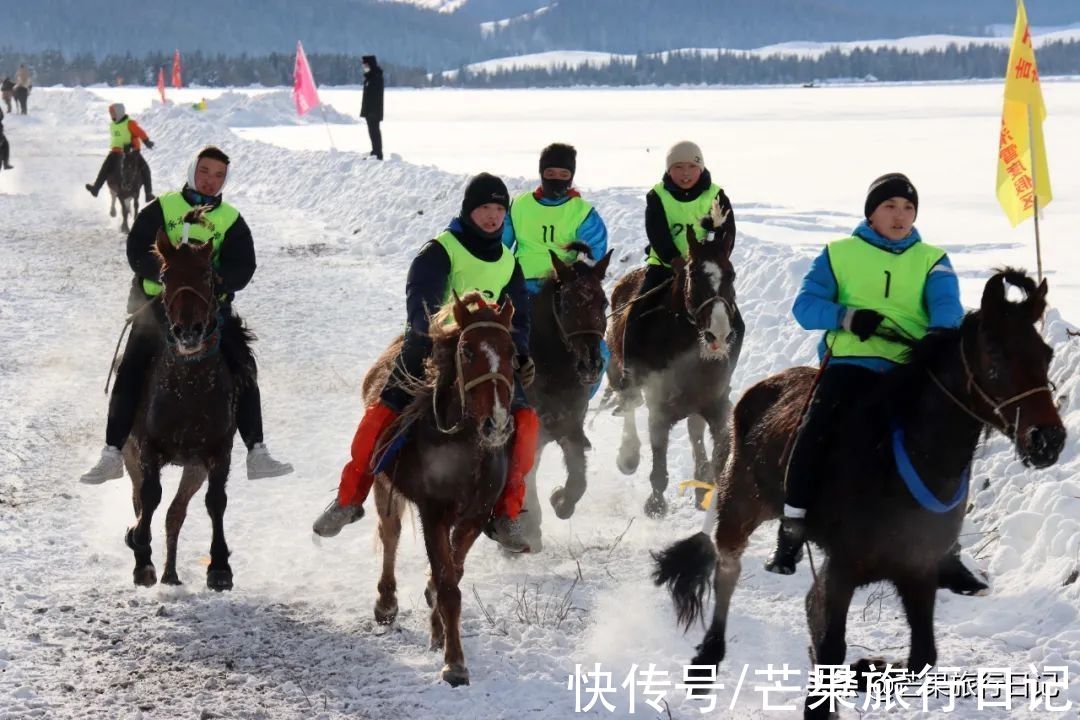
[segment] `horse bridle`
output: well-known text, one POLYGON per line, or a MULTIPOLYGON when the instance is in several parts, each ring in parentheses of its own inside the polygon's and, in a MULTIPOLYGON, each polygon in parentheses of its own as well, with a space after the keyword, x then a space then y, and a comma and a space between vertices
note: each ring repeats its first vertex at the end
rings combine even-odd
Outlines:
POLYGON ((504 383, 513 394, 513 384, 505 375, 497 371, 491 371, 466 382, 462 366, 463 338, 470 330, 487 327, 496 328, 511 336, 510 330, 501 323, 490 321, 479 321, 470 324, 462 329, 458 338, 455 353, 455 368, 456 376, 453 384, 458 388, 462 418, 450 428, 444 428, 439 421, 438 404, 437 400, 438 394, 437 385, 432 394, 433 417, 437 429, 444 434, 455 434, 462 429, 466 415, 465 411, 466 403, 466 393, 473 388, 485 382, 504 383))
POLYGON ((555 324, 561 340, 569 353, 573 351, 571 340, 574 337, 586 335, 591 336, 596 336, 602 340, 605 332, 601 331, 588 329, 567 332, 561 320, 557 302, 556 301, 556 295, 561 287, 561 284, 551 296, 552 312, 555 324))
POLYGON ((999 424, 982 417, 957 398, 953 393, 949 391, 933 372, 927 371, 933 381, 941 391, 959 407, 981 424, 995 428, 1015 442, 1016 427, 1007 418, 1002 409, 1027 397, 1043 392, 1053 395, 1053 388, 1051 384, 1032 388, 1009 397, 1004 400, 998 400, 980 386, 969 364, 965 348, 965 339, 961 335, 960 350, 961 358, 966 377, 965 387, 972 398, 978 397, 985 403, 1000 422, 999 424))

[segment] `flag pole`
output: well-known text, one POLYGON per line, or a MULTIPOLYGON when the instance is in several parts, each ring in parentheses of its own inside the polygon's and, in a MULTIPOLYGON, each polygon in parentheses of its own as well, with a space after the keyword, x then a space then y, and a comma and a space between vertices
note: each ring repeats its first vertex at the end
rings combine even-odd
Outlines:
MULTIPOLYGON (((336 149, 329 124, 326 115, 324 106, 320 99, 319 106, 320 110, 324 122, 324 126, 327 131, 332 151, 336 152, 336 149)), ((1040 270, 1040 279, 1041 277, 1041 268, 1040 270)))
POLYGON ((1031 105, 1027 103, 1028 127, 1032 184, 1034 205, 1033 206, 1033 214, 1037 259, 1037 270, 1038 282, 1041 283, 1043 278, 1039 221, 1039 209, 1036 160, 1037 156, 1033 125, 1034 119, 1031 105))

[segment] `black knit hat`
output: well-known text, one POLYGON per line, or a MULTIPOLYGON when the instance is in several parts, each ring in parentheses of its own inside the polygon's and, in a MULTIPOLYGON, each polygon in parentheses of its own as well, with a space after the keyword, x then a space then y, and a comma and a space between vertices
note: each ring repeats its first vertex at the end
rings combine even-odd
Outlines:
POLYGON ((372 67, 377 66, 377 59, 375 55, 363 55, 361 59, 363 64, 365 63, 372 67))
POLYGON ((909 179, 903 173, 888 173, 874 180, 869 187, 864 207, 864 215, 868 219, 880 204, 893 197, 902 197, 912 202, 917 214, 919 201, 917 191, 909 179))
POLYGON ((489 173, 483 172, 471 178, 466 187, 461 208, 461 218, 467 218, 472 211, 484 204, 492 203, 500 205, 507 209, 509 208, 509 192, 501 179, 489 173))
POLYGON ((553 143, 543 149, 540 156, 539 164, 539 168, 541 175, 546 168, 560 168, 569 170, 572 176, 576 171, 576 150, 573 146, 562 143, 553 143))

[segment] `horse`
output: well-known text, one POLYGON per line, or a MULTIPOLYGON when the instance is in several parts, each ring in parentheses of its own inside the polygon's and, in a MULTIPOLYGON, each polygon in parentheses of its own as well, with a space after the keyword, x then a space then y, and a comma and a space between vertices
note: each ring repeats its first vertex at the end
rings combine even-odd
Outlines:
MULTIPOLYGON (((712 482, 712 468, 721 466, 727 453, 730 381, 740 355, 745 327, 735 301, 735 273, 730 257, 734 244, 734 232, 713 233, 713 239, 699 242, 692 227, 686 227, 690 258, 682 271, 677 272, 669 286, 658 288, 659 302, 634 317, 626 311, 637 301, 646 268, 637 268, 620 279, 611 295, 616 310, 606 338, 613 354, 608 369, 609 387, 616 388, 623 417, 622 441, 617 458, 618 469, 626 475, 636 472, 640 459, 640 447, 633 407, 639 404, 643 385, 649 414, 648 426, 653 458, 650 480, 652 491, 644 506, 647 517, 660 518, 668 511, 663 494, 668 485, 667 450, 670 429, 682 419, 687 418, 696 476, 700 482, 712 482), (705 424, 712 434, 714 462, 710 464, 704 443, 705 424), (638 340, 624 345, 627 328, 637 323, 633 334, 638 340), (625 386, 624 367, 629 370, 629 386, 625 386)), ((708 227, 723 228, 723 217, 712 217, 708 227)))
POLYGON ((141 170, 142 155, 130 145, 126 145, 120 155, 119 161, 114 163, 106 179, 111 198, 110 203, 110 217, 116 217, 116 206, 118 198, 122 214, 121 232, 126 233, 130 232, 129 221, 129 214, 133 217, 139 214, 139 193, 143 182, 141 170))
MULTIPOLYGON (((610 251, 594 264, 579 260, 567 265, 551 252, 554 273, 543 282, 531 305, 530 352, 536 364, 536 381, 526 390, 530 405, 537 411, 541 422, 541 435, 537 451, 537 461, 545 445, 555 441, 562 450, 567 471, 567 482, 553 491, 549 499, 557 517, 568 520, 586 490, 586 451, 590 444, 584 433, 584 422, 592 387, 599 381, 603 368, 601 345, 606 326, 607 297, 602 284, 612 255, 610 251)), ((532 553, 539 551, 542 545, 540 526, 541 513, 536 484, 537 462, 527 478, 526 512, 522 517, 532 553)), ((587 257, 587 247, 574 242, 569 248, 587 257)))
MULTIPOLYGON (((497 307, 487 304, 479 293, 470 293, 462 300, 455 293, 451 302, 431 322, 432 354, 426 363, 425 376, 413 380, 414 399, 381 440, 375 456, 376 479, 374 490, 383 560, 374 612, 378 624, 393 625, 397 615, 395 564, 403 514, 409 501, 419 511, 431 573, 424 596, 432 612, 430 620, 430 649, 445 650, 441 678, 453 687, 469 683, 460 634, 461 595, 459 587, 467 554, 489 519, 506 481, 510 439, 514 431, 512 412, 514 343, 511 336, 512 302, 497 307)), ((400 338, 389 347, 367 373, 362 389, 366 403, 375 403, 402 345, 400 338)))
MULTIPOLYGON (((166 559, 161 583, 175 585, 182 584, 176 572, 177 541, 190 499, 209 478, 205 504, 212 521, 212 538, 206 583, 215 592, 232 589, 233 579, 223 527, 223 517, 227 502, 225 487, 229 472, 239 392, 254 376, 254 360, 248 343, 254 338, 234 317, 224 317, 214 290, 211 243, 185 243, 175 248, 162 229, 156 235, 155 250, 161 260, 163 289, 161 294, 166 348, 155 355, 137 411, 134 428, 124 448, 124 461, 133 485, 133 505, 137 521, 126 533, 125 542, 135 555, 134 584, 151 587, 157 580, 151 557, 151 522, 162 495, 160 472, 166 462, 186 467, 166 518, 166 559)), ((201 222, 201 212, 198 208, 184 217, 186 222, 201 222)))
MULTIPOLYGON (((838 421, 833 441, 825 451, 821 490, 806 514, 807 537, 827 554, 805 599, 813 662, 818 665, 842 665, 846 655, 845 622, 854 589, 880 580, 893 583, 902 601, 912 636, 906 667, 916 672, 936 663, 933 615, 940 563, 958 537, 965 510, 970 467, 982 431, 998 430, 1011 439, 1023 464, 1041 468, 1055 464, 1067 438, 1051 392, 1048 370, 1053 353, 1033 327, 1046 308, 1047 281, 1038 285, 1022 271, 1007 268, 995 273, 985 285, 979 309, 967 314, 958 329, 936 330, 910 346, 909 363, 886 373, 873 393, 852 400, 852 408, 838 421), (1006 286, 1023 289, 1026 298, 1018 303, 1007 299, 1006 286)), ((716 609, 693 663, 709 666, 723 661, 728 608, 741 571, 741 557, 755 528, 782 513, 786 456, 815 379, 815 370, 798 366, 767 378, 747 390, 733 411, 732 452, 717 481, 715 544, 702 531, 655 554, 654 582, 671 590, 680 624, 686 629, 702 614, 702 597, 713 574, 716 609)), ((813 695, 808 693, 805 717, 827 716, 825 704, 812 708, 813 695)), ((871 660, 863 658, 852 666, 862 683, 871 660)))

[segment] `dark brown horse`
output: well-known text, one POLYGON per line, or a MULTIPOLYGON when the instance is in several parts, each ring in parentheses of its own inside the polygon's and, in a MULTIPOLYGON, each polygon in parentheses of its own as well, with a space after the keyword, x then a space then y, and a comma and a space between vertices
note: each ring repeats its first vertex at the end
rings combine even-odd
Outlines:
MULTIPOLYGON (((554 274, 544 282, 531 303, 530 351, 536 365, 536 380, 527 391, 530 404, 537 412, 542 424, 537 460, 545 445, 554 441, 562 450, 567 471, 567 482, 553 491, 550 500, 557 516, 562 519, 569 519, 586 490, 586 449, 591 446, 584 432, 584 421, 592 388, 600 379, 603 368, 601 344, 606 326, 607 298, 602 284, 611 256, 611 251, 593 265, 580 261, 567 265, 552 253, 554 274)), ((522 517, 531 551, 536 553, 542 546, 540 525, 542 515, 536 483, 537 462, 527 478, 526 512, 522 517)), ((587 256, 587 247, 572 247, 587 256)))
MULTIPOLYGON (((513 307, 509 301, 499 308, 485 304, 478 292, 454 301, 431 320, 433 350, 424 375, 412 389, 415 399, 388 432, 385 447, 402 437, 404 442, 377 476, 374 492, 384 556, 375 610, 378 623, 393 624, 398 610, 394 569, 406 500, 417 506, 432 574, 425 595, 432 610, 430 647, 435 650, 443 647, 445 664, 440 677, 452 686, 469 683, 460 636, 461 594, 459 588, 467 553, 489 519, 506 481, 509 444, 514 429, 511 411, 514 346, 510 332, 513 307), (452 315, 454 325, 444 322, 452 315)), ((401 346, 399 339, 382 355, 364 379, 364 396, 367 403, 375 403, 401 346)))
MULTIPOLYGON (((233 581, 223 527, 223 517, 227 500, 225 490, 236 423, 236 407, 239 388, 248 376, 236 370, 237 366, 255 367, 247 344, 251 337, 233 317, 223 319, 214 290, 211 243, 173 245, 161 230, 156 237, 156 251, 161 259, 163 291, 160 296, 165 320, 163 350, 156 355, 144 389, 132 434, 124 448, 125 463, 133 484, 133 503, 137 521, 126 533, 126 542, 135 554, 134 583, 150 586, 158 580, 151 558, 151 521, 162 496, 160 469, 168 462, 186 467, 177 493, 168 510, 166 521, 166 561, 161 581, 168 584, 181 584, 176 571, 177 540, 191 498, 209 476, 206 506, 212 521, 211 561, 207 571, 207 586, 215 590, 231 589, 233 581)), ((198 209, 184 219, 190 222, 202 221, 198 209)))
MULTIPOLYGON (((1021 271, 1007 269, 992 276, 986 285, 979 310, 967 315, 958 329, 934 332, 912 346, 910 362, 886 375, 874 395, 852 399, 852 409, 838 422, 821 476, 822 488, 807 514, 808 538, 825 549, 826 557, 805 600, 815 664, 836 666, 845 662, 847 610, 856 587, 887 580, 896 586, 912 632, 907 667, 917 671, 936 662, 933 615, 940 563, 958 536, 966 506, 968 473, 982 430, 996 429, 1011 439, 1022 462, 1042 469, 1055 463, 1067 437, 1052 396, 1047 372, 1053 354, 1033 326, 1045 311, 1046 282, 1038 286, 1021 271), (1027 296, 1023 303, 1006 300, 1006 286, 1021 288, 1027 296)), ((715 546, 703 532, 679 542, 659 554, 654 579, 672 590, 680 622, 687 627, 700 615, 706 585, 713 572, 716 603, 712 622, 693 662, 710 666, 723 660, 728 607, 741 571, 741 557, 755 527, 782 514, 785 453, 814 380, 815 370, 800 366, 771 377, 750 388, 735 406, 730 457, 718 480, 715 546)), ((826 716, 826 704, 810 709, 821 699, 808 694, 806 717, 826 716)), ((867 659, 854 664, 857 671, 866 670, 867 659)))
POLYGON ((134 217, 138 215, 139 209, 139 193, 143 182, 141 168, 142 159, 141 153, 128 144, 120 155, 120 161, 116 162, 106 179, 110 194, 110 217, 116 217, 116 205, 119 200, 122 217, 121 233, 129 233, 129 216, 134 217))
MULTIPOLYGON (((644 506, 649 517, 662 517, 668 509, 664 494, 668 484, 667 453, 670 430, 678 421, 687 418, 697 480, 712 482, 712 468, 721 466, 727 453, 730 380, 739 359, 745 327, 735 299, 735 272, 730 259, 735 240, 733 231, 720 233, 699 243, 692 227, 686 227, 690 254, 684 270, 677 273, 671 283, 658 289, 659 298, 637 298, 646 270, 638 267, 619 280, 611 296, 616 311, 607 336, 613 357, 608 368, 609 387, 619 388, 627 376, 630 384, 616 391, 624 420, 622 441, 616 464, 623 474, 634 474, 640 461, 640 447, 633 407, 640 404, 640 394, 643 389, 649 413, 648 427, 653 459, 650 481, 653 489, 644 506), (707 424, 714 441, 712 464, 704 444, 704 429, 707 424), (638 314, 627 311, 634 302, 648 302, 651 308, 638 314), (627 326, 634 323, 639 325, 631 335, 627 326), (624 366, 631 371, 624 376, 624 366)), ((709 227, 729 227, 719 218, 714 218, 709 227)))

